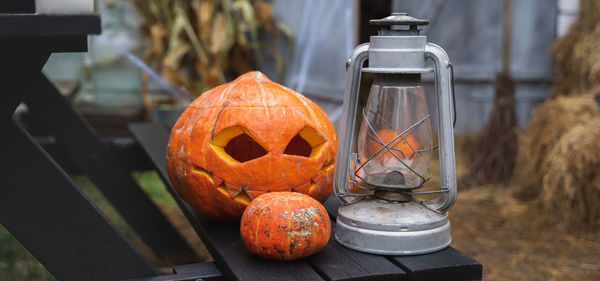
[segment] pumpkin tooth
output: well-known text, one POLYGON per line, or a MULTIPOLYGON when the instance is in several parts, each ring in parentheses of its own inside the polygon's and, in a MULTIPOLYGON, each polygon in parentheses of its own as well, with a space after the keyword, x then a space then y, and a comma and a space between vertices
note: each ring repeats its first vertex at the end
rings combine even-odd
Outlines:
POLYGON ((241 186, 237 186, 230 184, 226 182, 225 185, 225 187, 230 197, 233 199, 239 194, 242 190, 241 186))
POLYGON ((317 185, 311 178, 310 183, 310 188, 308 189, 308 193, 311 193, 316 187, 317 185))
POLYGON ((208 171, 198 166, 194 165, 192 165, 191 171, 196 174, 200 174, 205 176, 211 183, 215 184, 214 178, 212 174, 208 171))
POLYGON ((252 200, 246 192, 247 191, 242 190, 234 199, 236 201, 245 205, 248 205, 252 200))
POLYGON ((219 177, 213 175, 214 184, 217 186, 221 186, 222 185, 224 181, 219 177))
POLYGON ((220 193, 221 192, 224 196, 229 197, 230 197, 226 189, 223 185, 220 186, 218 186, 217 189, 220 193))

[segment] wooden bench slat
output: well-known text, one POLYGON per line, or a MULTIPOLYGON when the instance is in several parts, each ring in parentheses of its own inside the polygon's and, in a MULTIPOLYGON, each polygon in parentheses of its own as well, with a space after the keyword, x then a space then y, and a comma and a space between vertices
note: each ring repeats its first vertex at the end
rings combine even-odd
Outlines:
POLYGON ((17 37, 36 36, 73 36, 93 34, 100 34, 101 30, 100 20, 100 16, 96 14, 80 15, 53 15, 31 14, 3 14, 0 14, 0 36, 6 37, 11 36, 17 37))
POLYGON ((213 256, 223 271, 224 275, 236 280, 324 280, 316 271, 315 272, 305 260, 289 261, 274 261, 261 258, 253 254, 245 248, 239 234, 239 222, 215 222, 206 220, 202 225, 207 235, 203 237, 203 241, 207 242, 207 248, 214 248, 214 252, 213 256))
POLYGON ((32 91, 24 94, 23 99, 27 105, 33 119, 57 139, 59 144, 73 161, 91 180, 138 235, 153 251, 159 257, 179 256, 194 260, 194 254, 191 248, 155 204, 144 192, 121 163, 119 158, 111 147, 101 141, 87 123, 64 97, 58 91, 42 72, 34 76, 28 77, 31 83, 37 85, 32 91))
POLYGON ((396 262, 409 272, 413 280, 445 280, 449 281, 468 280, 482 280, 482 264, 451 247, 440 251, 428 254, 412 256, 394 256, 389 258, 393 261, 396 262))
POLYGON ((372 280, 376 281, 393 280, 407 280, 407 274, 399 267, 382 256, 368 254, 352 250, 344 247, 337 243, 334 238, 335 222, 332 220, 332 235, 326 247, 320 252, 307 258, 311 265, 328 280, 372 280))
POLYGON ((0 121, 0 126, 4 134, 0 152, 8 161, 3 161, 0 167, 4 172, 0 184, 0 223, 42 264, 59 280, 110 280, 141 277, 156 274, 155 270, 123 236, 89 198, 25 130, 25 129, 9 119, 0 121))
POLYGON ((166 165, 166 149, 170 136, 168 131, 160 125, 152 123, 133 123, 128 125, 133 136, 142 147, 147 154, 157 170, 159 174, 163 179, 168 180, 166 165))
POLYGON ((159 275, 148 277, 121 280, 124 281, 220 281, 224 279, 220 271, 217 267, 214 262, 205 262, 179 266, 175 266, 173 269, 173 274, 163 275, 159 275))
POLYGON ((333 219, 334 221, 336 217, 337 217, 339 208, 342 204, 340 200, 332 193, 332 194, 324 204, 324 206, 330 215, 333 219))

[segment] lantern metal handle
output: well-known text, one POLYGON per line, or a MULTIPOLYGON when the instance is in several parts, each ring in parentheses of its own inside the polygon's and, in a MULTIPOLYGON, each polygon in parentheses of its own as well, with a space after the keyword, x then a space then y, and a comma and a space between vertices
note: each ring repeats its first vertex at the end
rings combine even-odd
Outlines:
POLYGON ((448 56, 444 50, 437 45, 428 42, 425 48, 425 56, 433 61, 435 68, 435 78, 438 112, 438 135, 440 144, 439 149, 441 188, 444 191, 436 201, 424 201, 423 204, 433 210, 442 213, 446 212, 452 207, 456 200, 457 192, 456 170, 454 146, 454 137, 453 118, 456 114, 453 107, 453 103, 454 93, 452 87, 452 68, 450 64, 448 56))
POLYGON ((348 183, 346 178, 347 176, 346 169, 348 165, 354 139, 353 136, 355 131, 356 121, 356 115, 358 100, 358 94, 361 77, 361 70, 362 66, 368 57, 369 43, 365 43, 355 47, 347 63, 347 81, 343 107, 344 111, 342 116, 352 116, 352 118, 343 118, 341 128, 347 128, 344 135, 338 137, 340 138, 336 160, 337 165, 342 168, 335 169, 334 176, 334 190, 338 198, 345 204, 350 202, 339 193, 346 188, 348 183))

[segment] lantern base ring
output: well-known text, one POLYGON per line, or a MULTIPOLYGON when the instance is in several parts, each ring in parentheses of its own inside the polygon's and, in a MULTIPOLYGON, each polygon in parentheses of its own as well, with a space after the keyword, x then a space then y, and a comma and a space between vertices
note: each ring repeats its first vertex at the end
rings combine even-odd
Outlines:
POLYGON ((358 251, 375 254, 390 255, 412 255, 429 253, 444 249, 451 244, 450 225, 447 213, 440 214, 430 210, 419 202, 414 201, 408 202, 390 202, 374 198, 368 198, 341 207, 337 219, 335 235, 336 240, 344 246, 358 251))

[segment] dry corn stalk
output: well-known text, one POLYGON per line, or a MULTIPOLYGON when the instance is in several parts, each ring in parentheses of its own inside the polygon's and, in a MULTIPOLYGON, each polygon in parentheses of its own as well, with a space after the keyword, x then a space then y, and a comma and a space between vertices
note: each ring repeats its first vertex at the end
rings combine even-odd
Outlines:
POLYGON ((289 28, 272 18, 273 6, 264 0, 132 0, 145 21, 141 31, 150 39, 152 44, 145 53, 144 60, 155 69, 170 83, 177 88, 184 87, 190 92, 199 94, 206 90, 258 67, 257 52, 264 50, 271 54, 276 63, 279 74, 279 79, 283 79, 284 60, 281 51, 262 38, 269 37, 273 38, 283 34, 291 45, 292 35, 289 28))

